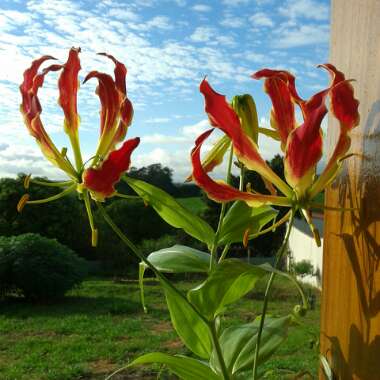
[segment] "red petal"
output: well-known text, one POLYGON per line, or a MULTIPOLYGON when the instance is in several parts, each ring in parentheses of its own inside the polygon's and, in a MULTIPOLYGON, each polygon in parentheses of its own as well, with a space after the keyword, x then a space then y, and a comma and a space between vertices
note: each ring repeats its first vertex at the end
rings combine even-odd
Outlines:
POLYGON ((101 167, 97 169, 91 168, 85 170, 83 174, 83 180, 84 186, 92 192, 95 198, 101 200, 112 195, 115 191, 114 186, 120 179, 121 175, 129 168, 131 155, 134 149, 139 145, 140 140, 139 137, 125 141, 121 148, 110 153, 107 159, 103 163, 101 167))
POLYGON ((43 84, 45 75, 49 72, 61 69, 61 65, 52 65, 43 70, 41 74, 37 74, 42 63, 49 59, 55 59, 50 56, 43 56, 40 59, 33 61, 31 67, 24 72, 24 81, 20 86, 20 90, 22 97, 22 102, 20 109, 24 117, 24 121, 30 133, 37 141, 44 155, 54 164, 64 170, 70 175, 75 177, 75 173, 72 167, 64 158, 57 149, 44 128, 40 118, 40 114, 42 110, 38 97, 38 90, 43 84))
POLYGON ((126 95, 126 79, 127 69, 124 64, 120 62, 111 55, 110 55, 106 53, 97 53, 100 55, 105 56, 113 61, 115 65, 114 73, 116 86, 120 92, 124 95, 126 95))
POLYGON ((262 69, 251 76, 255 79, 259 79, 266 78, 264 84, 265 91, 271 99, 273 107, 271 113, 271 121, 272 125, 279 133, 281 140, 283 149, 285 148, 288 136, 296 126, 294 104, 295 99, 299 101, 302 101, 297 92, 295 86, 295 79, 293 75, 286 71, 262 69))
POLYGON ((212 129, 205 132, 198 137, 195 143, 195 146, 191 153, 191 158, 193 169, 192 177, 199 187, 200 187, 207 193, 208 197, 217 202, 227 202, 237 200, 242 200, 253 206, 258 206, 264 204, 274 204, 289 205, 289 201, 284 197, 269 196, 265 195, 242 192, 232 187, 225 183, 214 181, 208 176, 202 165, 200 157, 200 150, 203 143, 212 132, 214 130, 212 129))
POLYGON ((322 140, 321 123, 327 112, 325 104, 325 98, 329 92, 329 88, 313 96, 308 102, 306 118, 303 124, 297 128, 289 135, 288 142, 286 149, 285 164, 285 173, 288 183, 300 193, 302 193, 311 185, 316 166, 322 155, 323 142, 322 140))
POLYGON ((80 48, 71 48, 67 62, 63 66, 63 70, 58 81, 59 93, 59 98, 58 102, 64 111, 65 119, 65 129, 67 133, 72 133, 77 131, 79 118, 78 119, 77 102, 77 94, 79 85, 78 80, 78 74, 81 68, 79 58, 80 48))
POLYGON ((238 117, 232 108, 227 102, 224 95, 215 92, 205 78, 200 85, 200 90, 205 98, 205 110, 209 117, 211 125, 219 128, 227 134, 231 139, 233 143, 235 151, 241 161, 245 163, 250 169, 259 171, 258 167, 267 168, 266 164, 257 151, 257 148, 253 141, 246 135, 241 127, 239 118, 238 117))
POLYGON ((317 194, 334 179, 334 177, 338 171, 340 166, 339 160, 343 158, 349 149, 351 144, 351 140, 348 134, 355 127, 360 123, 360 116, 358 111, 359 101, 354 96, 354 90, 349 80, 346 80, 344 74, 336 69, 332 64, 325 64, 320 66, 329 71, 332 81, 330 93, 331 107, 333 113, 340 123, 340 132, 338 140, 334 150, 324 170, 316 182, 313 186, 311 196, 315 196, 317 194))
POLYGON ((85 84, 90 78, 97 78, 99 83, 97 90, 97 93, 99 96, 101 104, 101 110, 100 114, 101 122, 101 136, 114 130, 115 124, 118 120, 120 109, 120 101, 119 94, 114 81, 108 74, 102 73, 95 71, 93 71, 88 74, 84 80, 85 84))
POLYGON ((291 196, 291 189, 275 174, 262 158, 258 152, 257 147, 253 140, 246 135, 240 124, 240 120, 232 108, 227 102, 224 96, 214 91, 205 78, 200 85, 200 90, 205 98, 205 110, 209 117, 211 124, 219 128, 227 134, 231 138, 235 152, 240 161, 246 165, 250 169, 258 172, 273 183, 285 194, 291 196))

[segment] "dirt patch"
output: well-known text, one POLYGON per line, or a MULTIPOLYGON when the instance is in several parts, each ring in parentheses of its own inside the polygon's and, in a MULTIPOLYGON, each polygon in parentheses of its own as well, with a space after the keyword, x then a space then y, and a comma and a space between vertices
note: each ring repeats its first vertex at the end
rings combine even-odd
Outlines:
POLYGON ((167 321, 163 321, 158 323, 150 325, 150 330, 156 333, 164 333, 173 331, 173 329, 171 323, 167 321))
POLYGON ((96 375, 101 374, 111 373, 111 372, 116 370, 117 368, 116 364, 109 361, 110 360, 102 359, 97 360, 97 361, 90 363, 89 367, 90 367, 91 372, 96 375))
POLYGON ((172 350, 176 350, 180 349, 184 347, 182 341, 178 339, 176 339, 168 341, 163 344, 163 347, 172 350))

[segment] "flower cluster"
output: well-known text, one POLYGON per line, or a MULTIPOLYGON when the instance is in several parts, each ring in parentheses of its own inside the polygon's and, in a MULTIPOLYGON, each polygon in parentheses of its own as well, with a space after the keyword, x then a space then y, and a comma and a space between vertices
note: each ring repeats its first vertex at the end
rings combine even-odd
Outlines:
MULTIPOLYGON (((105 53, 99 53, 115 63, 114 78, 107 74, 96 71, 89 72, 82 83, 94 78, 98 79, 98 85, 96 91, 101 103, 100 119, 100 135, 97 150, 87 168, 83 162, 80 148, 78 131, 79 127, 79 117, 77 107, 77 95, 79 87, 78 74, 81 68, 79 57, 80 49, 72 48, 65 64, 53 64, 40 71, 41 66, 44 62, 55 59, 50 56, 44 56, 32 62, 31 66, 24 72, 24 80, 20 87, 22 98, 20 109, 23 115, 25 124, 31 134, 36 140, 46 158, 70 177, 69 181, 57 183, 57 185, 66 188, 59 194, 63 196, 75 190, 82 194, 89 216, 90 223, 93 231, 93 243, 96 244, 96 230, 93 224, 89 196, 98 202, 115 194, 114 185, 119 181, 121 176, 130 166, 130 158, 133 151, 139 144, 139 138, 135 138, 124 141, 127 130, 132 121, 133 113, 132 102, 127 98, 126 83, 127 67, 112 56, 105 53), (65 148, 61 151, 57 148, 47 133, 41 121, 42 108, 38 96, 38 91, 43 85, 46 74, 53 71, 61 71, 58 81, 59 95, 58 102, 64 113, 64 131, 68 135, 73 150, 75 165, 68 159, 65 148), (118 143, 122 143, 121 147, 116 148, 118 143)), ((19 211, 27 204, 43 203, 50 199, 30 201, 26 194, 21 200, 18 207, 19 211)), ((57 199, 60 195, 51 198, 57 199)))
MULTIPOLYGON (((214 91, 205 78, 199 88, 205 99, 205 110, 212 126, 221 129, 232 141, 234 152, 241 163, 251 170, 255 170, 267 181, 274 185, 282 194, 267 195, 238 190, 225 183, 211 179, 200 159, 200 150, 203 143, 214 129, 204 132, 196 141, 191 156, 193 168, 192 177, 198 185, 205 190, 209 197, 218 202, 226 202, 234 200, 242 200, 254 207, 264 204, 278 205, 301 209, 311 225, 310 210, 313 200, 335 177, 350 147, 349 132, 359 124, 358 102, 354 97, 354 92, 349 80, 331 64, 325 64, 320 66, 328 70, 332 79, 329 87, 317 93, 307 100, 302 99, 298 94, 295 85, 295 77, 287 71, 264 69, 253 74, 254 79, 265 79, 264 87, 272 102, 271 125, 284 153, 284 165, 286 182, 276 175, 260 155, 257 144, 244 127, 241 113, 235 112, 234 107, 227 102, 224 96, 214 91), (316 176, 316 167, 322 156, 323 139, 321 125, 323 119, 328 111, 325 102, 329 95, 331 103, 331 111, 340 123, 340 134, 332 155, 320 176, 316 176), (295 114, 296 107, 300 108, 303 118, 303 123, 297 124, 295 114)), ((312 232, 316 232, 312 225, 312 232)))

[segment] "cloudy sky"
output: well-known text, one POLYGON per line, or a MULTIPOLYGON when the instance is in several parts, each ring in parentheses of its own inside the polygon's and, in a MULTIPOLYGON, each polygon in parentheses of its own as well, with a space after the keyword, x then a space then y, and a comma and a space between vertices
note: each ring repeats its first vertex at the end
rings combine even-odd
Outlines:
MULTIPOLYGON (((106 51, 125 63, 128 68, 127 87, 136 112, 129 136, 142 136, 142 142, 133 157, 133 165, 138 167, 156 162, 172 167, 175 171, 175 179, 180 182, 189 172, 189 152, 197 135, 208 127, 203 108, 203 99, 198 90, 200 81, 206 74, 213 87, 230 98, 236 94, 251 93, 257 102, 260 122, 265 127, 268 123, 270 104, 262 88, 262 83, 251 79, 250 74, 263 67, 288 69, 297 76, 298 89, 305 98, 327 85, 327 76, 316 65, 328 60, 329 20, 329 0, 230 0, 208 1, 172 0, 28 0, 0 1, 0 176, 14 176, 20 171, 60 179, 59 173, 44 159, 24 127, 19 111, 20 98, 18 88, 24 71, 33 59, 48 53, 64 62, 71 46, 82 47, 80 80, 91 70, 113 72, 112 64, 95 53, 106 51)), ((85 159, 94 155, 99 131, 99 100, 94 93, 96 81, 92 80, 82 86, 79 92, 79 111, 81 118, 80 136, 85 159)), ((62 129, 63 114, 57 104, 57 76, 53 72, 40 92, 43 109, 42 118, 45 126, 59 147, 69 146, 62 129)), ((276 143, 263 139, 259 145, 265 158, 269 158, 279 151, 276 143)))

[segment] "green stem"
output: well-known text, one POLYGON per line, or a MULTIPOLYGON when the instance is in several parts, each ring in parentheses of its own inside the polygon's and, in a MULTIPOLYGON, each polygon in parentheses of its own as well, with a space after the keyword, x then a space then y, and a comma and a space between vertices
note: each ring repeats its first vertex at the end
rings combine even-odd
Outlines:
POLYGON ((226 380, 230 380, 230 376, 224 360, 223 355, 219 341, 215 325, 215 321, 212 321, 209 325, 214 346, 214 348, 218 358, 223 377, 226 380))
POLYGON ((91 203, 89 193, 86 189, 83 192, 83 197, 88 218, 91 230, 92 236, 91 243, 92 241, 92 246, 95 247, 97 246, 97 241, 98 233, 94 223, 94 220, 91 208, 91 203))
POLYGON ((70 186, 66 189, 59 193, 47 198, 43 199, 28 201, 27 202, 28 206, 30 204, 39 204, 48 203, 48 202, 57 200, 65 196, 75 190, 77 185, 75 182, 74 184, 70 186))
MULTIPOLYGON (((211 272, 216 262, 216 256, 217 252, 219 235, 223 221, 224 217, 226 211, 227 203, 222 203, 218 224, 214 239, 210 253, 211 253, 210 262, 210 270, 211 272)), ((226 182, 229 183, 231 179, 231 172, 233 157, 233 146, 231 145, 229 157, 228 162, 227 173, 226 178, 226 182)))
MULTIPOLYGON (((257 379, 258 362, 261 338, 263 329, 269 300, 269 296, 274 279, 276 275, 274 272, 272 272, 268 281, 264 296, 263 307, 257 337, 254 362, 253 369, 253 380, 257 379)), ((277 269, 286 250, 287 246, 294 220, 294 214, 295 214, 294 210, 291 210, 290 218, 285 237, 283 243, 278 252, 275 263, 275 269, 277 269)))
POLYGON ((73 150, 76 168, 80 174, 83 169, 83 162, 80 149, 79 141, 78 132, 75 132, 75 134, 69 133, 69 136, 70 140, 73 150))
POLYGON ((166 285, 187 303, 193 310, 206 324, 209 328, 214 347, 217 352, 218 357, 224 380, 230 380, 230 377, 226 368, 215 327, 215 322, 213 321, 211 322, 204 317, 194 306, 193 304, 189 302, 185 296, 163 276, 161 272, 155 268, 155 266, 151 264, 132 242, 128 238, 113 221, 104 208, 101 203, 97 202, 97 205, 104 219, 111 228, 122 241, 131 249, 134 254, 152 270, 157 277, 161 281, 166 285))
POLYGON ((129 195, 123 194, 116 192, 112 195, 114 196, 125 199, 141 199, 141 197, 139 196, 129 195))
POLYGON ((30 182, 37 185, 51 187, 64 187, 72 185, 74 183, 72 180, 59 182, 49 182, 41 181, 34 179, 30 179, 30 182))
MULTIPOLYGON (((244 189, 244 183, 245 167, 243 166, 241 166, 240 174, 239 189, 241 191, 245 190, 244 189)), ((228 243, 224 248, 218 262, 222 262, 227 254, 231 245, 231 243, 228 243)))
POLYGON ((193 304, 189 302, 185 296, 173 285, 169 282, 161 272, 152 264, 145 257, 138 249, 120 229, 114 222, 106 211, 101 203, 97 202, 97 205, 104 219, 111 228, 116 234, 131 250, 140 260, 146 264, 148 268, 152 270, 159 280, 166 284, 169 287, 188 304, 199 317, 209 326, 209 321, 195 308, 193 304))

